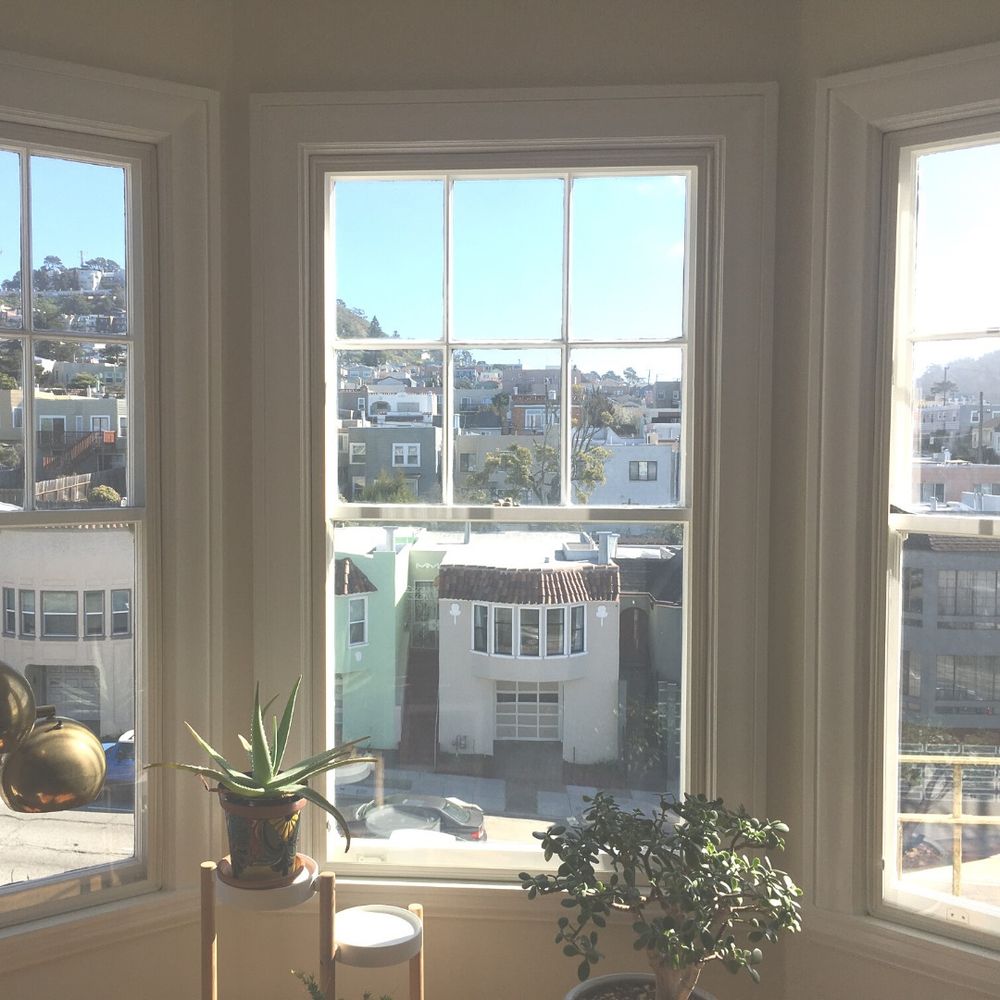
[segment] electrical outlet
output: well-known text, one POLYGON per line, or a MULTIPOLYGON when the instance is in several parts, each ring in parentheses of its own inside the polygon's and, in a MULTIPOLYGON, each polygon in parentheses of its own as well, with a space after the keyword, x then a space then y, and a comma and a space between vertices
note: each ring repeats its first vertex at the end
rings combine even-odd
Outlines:
POLYGON ((946 912, 947 919, 964 924, 969 924, 969 916, 966 911, 953 907, 949 907, 946 912))

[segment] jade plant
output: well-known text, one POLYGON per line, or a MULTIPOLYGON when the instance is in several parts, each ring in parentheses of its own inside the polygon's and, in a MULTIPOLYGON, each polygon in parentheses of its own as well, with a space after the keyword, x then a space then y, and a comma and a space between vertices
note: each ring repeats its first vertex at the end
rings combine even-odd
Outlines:
POLYGON ((799 889, 786 873, 774 867, 763 851, 784 849, 785 823, 752 817, 742 808, 733 812, 720 801, 688 793, 681 802, 664 795, 652 813, 622 810, 609 793, 598 792, 589 802, 581 825, 556 825, 534 835, 541 840, 545 860, 560 859, 556 874, 519 875, 531 899, 539 894, 562 893, 568 913, 559 917, 556 941, 568 957, 579 958, 578 975, 584 981, 601 955, 597 947, 600 929, 619 911, 631 919, 635 949, 645 952, 656 981, 656 1000, 688 1000, 705 965, 717 960, 733 974, 745 969, 758 982, 763 942, 775 942, 781 933, 800 931, 799 889))
POLYGON ((280 719, 273 715, 270 740, 266 731, 264 718, 274 698, 261 707, 259 683, 256 687, 250 725, 250 739, 239 733, 238 738, 249 757, 249 770, 243 770, 233 765, 185 722, 194 739, 215 765, 211 766, 161 761, 148 767, 169 767, 199 775, 206 782, 213 781, 232 796, 258 803, 289 798, 304 798, 320 807, 333 817, 349 846, 350 834, 347 823, 340 811, 319 792, 307 786, 308 779, 348 764, 374 761, 374 757, 357 756, 357 748, 366 738, 357 739, 323 751, 284 769, 282 765, 294 714, 297 696, 302 679, 300 675, 292 690, 280 719))
MULTIPOLYGON (((299 971, 291 970, 293 975, 302 982, 311 1000, 326 1000, 325 996, 314 976, 299 971)), ((369 991, 365 991, 361 1000, 375 1000, 374 994, 369 991)), ((383 994, 378 1000, 392 1000, 391 996, 383 994)))

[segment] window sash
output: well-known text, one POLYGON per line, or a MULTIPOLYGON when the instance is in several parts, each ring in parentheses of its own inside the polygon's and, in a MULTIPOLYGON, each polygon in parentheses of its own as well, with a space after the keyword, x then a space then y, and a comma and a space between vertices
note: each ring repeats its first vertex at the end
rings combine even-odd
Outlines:
POLYGON ((97 637, 103 637, 105 629, 104 600, 105 596, 103 591, 86 591, 84 595, 84 636, 88 638, 97 637))
POLYGON ((111 636, 125 636, 132 634, 131 591, 126 589, 116 589, 111 591, 111 636))
POLYGON ((42 591, 41 601, 42 611, 42 635, 46 638, 77 638, 79 634, 78 618, 79 614, 79 601, 77 591, 42 591))
POLYGON ((35 638, 36 630, 35 595, 34 590, 21 590, 19 594, 21 621, 21 636, 35 638))

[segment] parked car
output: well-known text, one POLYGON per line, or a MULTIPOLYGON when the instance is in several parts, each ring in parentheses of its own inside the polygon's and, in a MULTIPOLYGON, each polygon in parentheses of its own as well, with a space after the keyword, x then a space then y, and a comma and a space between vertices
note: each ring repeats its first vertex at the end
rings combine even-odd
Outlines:
POLYGON ((135 735, 134 730, 128 730, 115 742, 101 744, 104 748, 107 766, 105 785, 133 785, 135 781, 135 735))
POLYGON ((451 797, 410 794, 387 795, 381 804, 373 800, 359 806, 349 824, 353 836, 380 838, 390 838, 395 831, 406 830, 433 831, 470 841, 485 841, 484 812, 480 806, 451 797))

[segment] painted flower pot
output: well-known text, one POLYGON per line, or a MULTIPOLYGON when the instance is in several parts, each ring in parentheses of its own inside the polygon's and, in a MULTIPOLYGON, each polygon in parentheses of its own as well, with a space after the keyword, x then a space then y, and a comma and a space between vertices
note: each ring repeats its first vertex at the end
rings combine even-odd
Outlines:
POLYGON ((275 888, 292 884, 302 866, 297 850, 301 811, 308 801, 304 798, 287 796, 277 800, 257 800, 240 797, 219 787, 220 802, 225 813, 230 852, 229 857, 233 881, 257 888, 275 888))
MULTIPOLYGON (((592 978, 573 987, 565 996, 565 1000, 655 1000, 655 977, 650 973, 613 973, 592 978)), ((691 995, 691 1000, 716 1000, 712 995, 696 987, 691 995)))

